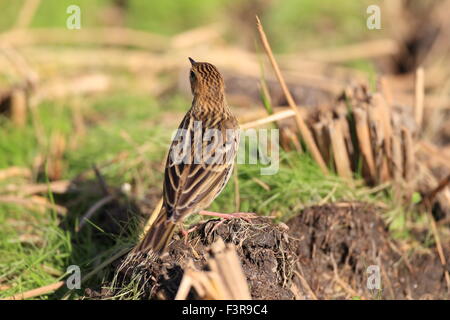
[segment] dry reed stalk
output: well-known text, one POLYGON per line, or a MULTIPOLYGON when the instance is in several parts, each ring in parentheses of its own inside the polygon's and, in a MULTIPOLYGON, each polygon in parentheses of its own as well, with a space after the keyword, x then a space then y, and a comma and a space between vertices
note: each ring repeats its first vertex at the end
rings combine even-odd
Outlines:
POLYGON ((327 129, 327 125, 324 121, 320 121, 320 122, 313 123, 311 127, 317 144, 322 156, 326 162, 327 163, 331 162, 330 161, 330 149, 331 143, 328 130, 327 129))
POLYGON ((0 42, 5 42, 15 46, 28 46, 38 44, 85 44, 117 46, 128 47, 133 47, 145 50, 162 50, 168 48, 168 42, 165 37, 147 32, 123 28, 83 28, 74 32, 68 29, 46 28, 20 29, 13 30, 0 34, 0 42))
POLYGON ((47 198, 40 197, 34 196, 30 198, 25 198, 14 196, 4 195, 6 196, 0 196, 0 203, 8 203, 20 205, 24 205, 26 207, 31 209, 35 208, 56 210, 55 211, 60 214, 63 215, 67 213, 67 209, 65 207, 58 205, 49 202, 47 198))
POLYGON ((369 171, 370 179, 374 180, 376 177, 376 171, 374 159, 371 146, 370 132, 369 130, 366 110, 363 110, 358 108, 354 108, 353 112, 356 124, 356 130, 358 139, 359 147, 369 171))
POLYGON ((450 191, 445 187, 446 178, 442 181, 438 181, 433 174, 429 168, 429 167, 420 162, 418 164, 419 173, 421 178, 421 181, 428 190, 430 190, 423 200, 426 208, 433 204, 432 199, 429 197, 432 196, 432 193, 435 192, 434 197, 445 207, 450 207, 450 191))
POLYGON ((1 299, 0 300, 22 300, 27 299, 46 294, 48 294, 57 290, 62 287, 65 283, 64 281, 58 281, 58 282, 45 286, 35 289, 31 290, 8 297, 1 299))
POLYGON ((220 237, 216 242, 211 245, 210 250, 210 256, 208 260, 210 271, 198 271, 190 267, 184 272, 184 276, 181 283, 175 298, 177 300, 186 299, 192 286, 196 290, 197 294, 203 299, 225 300, 250 300, 251 298, 246 279, 244 274, 237 254, 234 245, 230 244, 226 245, 220 237))
POLYGON ((26 0, 23 4, 18 16, 15 24, 15 28, 26 28, 30 25, 37 10, 41 1, 42 0, 26 0))
POLYGON ((262 126, 266 124, 293 117, 295 116, 295 112, 291 109, 287 109, 259 119, 242 124, 240 126, 241 129, 246 129, 258 127, 262 126))
POLYGON ((30 169, 26 168, 18 167, 15 166, 4 169, 0 169, 0 181, 3 180, 18 176, 27 178, 31 176, 31 173, 30 169))
POLYGON ((27 99, 25 91, 19 88, 15 88, 17 89, 13 89, 11 96, 11 119, 14 124, 19 127, 23 127, 26 123, 27 117, 27 99))
POLYGON ((446 188, 450 183, 450 173, 449 175, 439 182, 437 186, 432 190, 426 194, 422 200, 423 203, 428 203, 430 206, 438 194, 446 188))
POLYGON ((356 150, 355 149, 353 145, 349 123, 347 119, 346 120, 346 115, 339 115, 339 120, 345 144, 350 162, 350 168, 352 164, 352 159, 354 159, 356 150))
MULTIPOLYGON (((189 269, 184 271, 183 277, 181 281, 176 295, 174 299, 175 300, 186 300, 191 289, 193 285, 192 282, 192 271, 189 269)), ((197 290, 200 291, 199 295, 203 296, 205 293, 201 289, 197 290)))
POLYGON ((27 195, 31 195, 39 193, 48 193, 48 192, 60 194, 67 192, 70 186, 71 182, 67 180, 61 180, 57 181, 53 181, 48 183, 38 184, 16 185, 9 185, 2 189, 2 192, 15 192, 23 196, 27 195))
POLYGON ((339 120, 335 121, 331 121, 328 126, 329 135, 331 139, 331 143, 337 172, 340 176, 346 179, 352 179, 352 173, 347 151, 341 126, 341 122, 339 120))
POLYGON ((49 154, 47 161, 47 168, 48 176, 50 180, 58 180, 62 177, 65 166, 63 159, 64 154, 66 150, 66 139, 64 135, 59 132, 52 133, 49 154))
POLYGON ((413 141, 410 131, 406 128, 402 126, 401 131, 403 153, 403 157, 404 171, 403 176, 405 181, 409 182, 413 179, 414 175, 415 168, 414 163, 414 157, 415 155, 413 141))
POLYGON ((92 205, 86 213, 81 217, 79 225, 76 228, 76 232, 82 231, 81 230, 89 219, 100 209, 104 206, 111 202, 115 200, 115 196, 113 195, 107 195, 92 205))
POLYGON ((385 141, 386 141, 383 123, 383 116, 380 108, 376 105, 369 105, 367 109, 368 111, 368 119, 372 142, 372 149, 374 156, 376 171, 377 175, 376 178, 376 184, 385 182, 389 180, 389 171, 385 152, 386 148, 385 141))
POLYGON ((315 143, 311 133, 298 110, 297 106, 291 95, 277 63, 274 57, 267 38, 260 21, 258 17, 256 17, 257 21, 257 27, 260 37, 267 55, 269 59, 289 105, 295 113, 295 117, 298 128, 307 146, 313 157, 321 169, 323 173, 328 174, 328 170, 324 161, 315 143))
POLYGON ((423 67, 419 67, 416 71, 415 78, 415 93, 414 114, 416 123, 418 127, 419 132, 421 131, 423 119, 424 102, 425 90, 424 75, 424 71, 423 67))
POLYGON ((392 89, 389 82, 389 79, 384 76, 382 76, 379 81, 380 83, 380 90, 382 94, 382 96, 386 98, 386 101, 388 105, 392 105, 393 103, 393 96, 392 89))
POLYGON ((242 269, 240 261, 233 244, 225 245, 222 239, 220 239, 211 245, 211 259, 209 264, 212 271, 219 275, 225 286, 227 288, 232 299, 237 300, 250 300, 251 298, 246 278, 242 269))
POLYGON ((379 93, 375 93, 372 99, 374 107, 378 108, 380 120, 383 127, 384 138, 385 150, 387 157, 390 158, 391 156, 391 143, 393 128, 392 130, 391 115, 391 110, 388 106, 383 96, 379 93))
POLYGON ((394 118, 394 130, 391 139, 392 150, 392 155, 389 162, 390 170, 395 182, 399 182, 403 181, 403 177, 404 167, 403 160, 402 143, 398 121, 394 118))
POLYGON ((263 188, 264 190, 269 191, 271 190, 270 186, 264 182, 257 178, 253 177, 252 180, 253 181, 263 188))
MULTIPOLYGON (((62 68, 66 69, 83 70, 101 69, 108 70, 118 68, 122 68, 135 73, 139 73, 145 71, 147 76, 163 70, 173 70, 181 68, 185 59, 175 59, 171 56, 162 56, 152 52, 133 50, 127 50, 114 47, 102 47, 98 48, 82 47, 76 49, 63 47, 56 50, 43 47, 26 47, 21 49, 21 53, 34 65, 39 66, 51 64, 56 64, 62 68)), ((4 65, 0 62, 0 68, 4 65)))
POLYGON ((41 267, 43 271, 50 275, 55 277, 59 277, 63 275, 63 272, 52 267, 44 264, 42 264, 41 267))
POLYGON ((10 285, 2 285, 0 282, 0 291, 4 291, 9 289, 13 287, 10 285))
POLYGON ((33 87, 39 80, 39 75, 35 71, 29 64, 27 60, 13 47, 7 42, 2 42, 0 33, 0 53, 2 53, 13 67, 18 78, 23 79, 23 87, 26 88, 33 87))
POLYGON ((153 211, 146 223, 139 237, 139 239, 143 239, 143 238, 147 233, 150 229, 153 223, 156 219, 162 207, 163 203, 163 198, 161 197, 153 211))
POLYGON ((33 93, 30 100, 30 106, 33 108, 43 101, 49 99, 60 99, 69 96, 77 96, 87 94, 92 94, 107 91, 111 86, 111 79, 110 77, 100 73, 89 74, 70 79, 65 78, 63 79, 54 79, 51 81, 36 88, 33 93))

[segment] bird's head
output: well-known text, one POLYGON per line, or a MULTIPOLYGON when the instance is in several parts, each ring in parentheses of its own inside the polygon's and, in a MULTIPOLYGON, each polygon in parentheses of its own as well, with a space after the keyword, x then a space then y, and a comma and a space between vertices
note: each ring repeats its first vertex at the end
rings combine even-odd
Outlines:
POLYGON ((213 65, 209 63, 205 62, 197 62, 190 58, 191 65, 190 76, 191 90, 194 96, 198 96, 196 97, 216 100, 214 99, 223 99, 224 95, 224 82, 223 78, 217 68, 213 65))

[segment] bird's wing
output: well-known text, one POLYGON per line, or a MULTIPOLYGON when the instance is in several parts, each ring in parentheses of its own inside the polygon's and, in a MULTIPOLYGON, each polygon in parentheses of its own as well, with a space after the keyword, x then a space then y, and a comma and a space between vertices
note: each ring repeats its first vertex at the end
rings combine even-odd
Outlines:
POLYGON ((183 120, 172 143, 166 163, 164 185, 164 203, 167 210, 167 216, 173 221, 178 221, 185 216, 196 211, 206 208, 223 189, 231 175, 235 157, 239 142, 239 131, 237 122, 234 118, 220 121, 213 119, 209 119, 200 123, 188 113, 183 120))

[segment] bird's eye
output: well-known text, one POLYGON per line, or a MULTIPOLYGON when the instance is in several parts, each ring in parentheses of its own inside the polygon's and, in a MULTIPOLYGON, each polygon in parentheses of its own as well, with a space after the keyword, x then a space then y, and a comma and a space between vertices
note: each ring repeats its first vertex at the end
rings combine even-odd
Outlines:
POLYGON ((190 79, 193 80, 195 79, 195 73, 192 71, 190 71, 190 79))

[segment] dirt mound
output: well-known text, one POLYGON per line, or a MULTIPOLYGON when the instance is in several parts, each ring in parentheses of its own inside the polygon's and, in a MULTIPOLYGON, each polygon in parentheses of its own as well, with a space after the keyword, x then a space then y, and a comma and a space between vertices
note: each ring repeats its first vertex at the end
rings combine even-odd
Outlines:
POLYGON ((420 249, 413 251, 391 239, 385 224, 376 208, 367 204, 343 203, 331 205, 310 207, 286 223, 290 228, 289 235, 300 240, 296 253, 299 259, 298 269, 299 275, 293 279, 299 290, 299 298, 312 299, 314 294, 318 299, 370 298, 375 299, 407 299, 446 298, 447 294, 443 268, 434 250, 420 249), (376 275, 378 271, 380 283, 379 288, 368 289, 368 280, 376 287, 376 275))
MULTIPOLYGON (((239 219, 235 219, 227 221, 211 220, 199 225, 196 231, 191 233, 188 243, 178 235, 169 248, 168 253, 160 257, 156 257, 145 255, 130 255, 116 266, 117 270, 115 277, 112 282, 99 292, 89 290, 88 296, 92 298, 119 297, 119 294, 122 298, 161 299, 174 299, 183 275, 183 269, 188 265, 199 270, 207 270, 208 247, 220 236, 225 242, 231 242, 235 244, 253 299, 293 299, 294 295, 286 285, 292 277, 296 259, 293 254, 295 247, 288 237, 285 227, 271 223, 269 218, 252 219, 251 223, 239 219), (126 291, 131 287, 138 288, 138 290, 126 291)), ((189 296, 192 300, 197 297, 196 293, 192 291, 189 296)))
MULTIPOLYGON (((169 247, 169 252, 161 257, 142 255, 130 255, 115 265, 115 278, 99 292, 89 290, 87 296, 91 298, 106 298, 174 299, 183 276, 183 270, 188 266, 201 270, 207 270, 208 247, 219 237, 235 244, 253 299, 337 299, 360 298, 373 299, 446 298, 444 271, 434 250, 408 251, 391 238, 377 209, 367 204, 342 203, 307 208, 287 223, 289 229, 283 224, 276 225, 268 218, 253 219, 251 223, 238 219, 226 221, 211 220, 198 225, 196 231, 191 233, 187 244, 179 234, 169 247), (368 273, 369 266, 380 273, 380 289, 368 289, 367 282, 372 273, 368 273)), ((192 299, 199 298, 192 289, 188 297, 192 299)))

